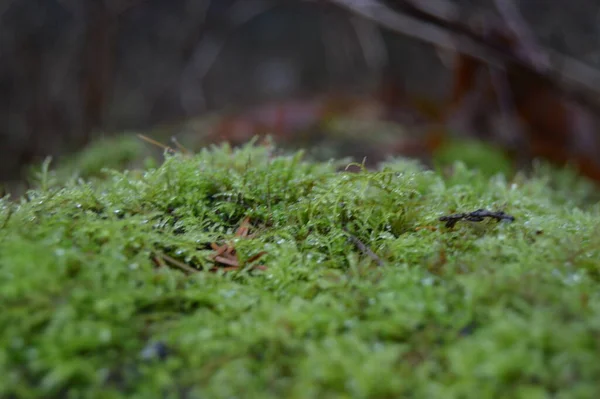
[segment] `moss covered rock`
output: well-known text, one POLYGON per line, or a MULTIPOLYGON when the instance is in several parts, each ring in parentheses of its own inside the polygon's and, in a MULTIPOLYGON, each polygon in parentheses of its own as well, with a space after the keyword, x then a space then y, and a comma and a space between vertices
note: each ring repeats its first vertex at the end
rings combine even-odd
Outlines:
POLYGON ((90 182, 72 179, 64 184, 50 184, 51 171, 42 172, 40 186, 17 201, 2 200, 0 210, 0 397, 170 397, 372 397, 592 397, 600 394, 600 290, 600 207, 591 199, 595 189, 564 171, 558 176, 541 169, 532 177, 516 176, 509 181, 500 175, 489 178, 458 163, 443 177, 407 160, 390 160, 375 171, 339 172, 340 164, 303 161, 302 154, 278 155, 272 147, 250 145, 238 150, 219 146, 193 156, 173 155, 155 169, 105 173, 107 179, 90 182), (515 217, 514 222, 460 221, 450 229, 437 219, 446 214, 480 209, 501 210, 515 217), (234 267, 216 259, 225 246, 235 255, 234 267))

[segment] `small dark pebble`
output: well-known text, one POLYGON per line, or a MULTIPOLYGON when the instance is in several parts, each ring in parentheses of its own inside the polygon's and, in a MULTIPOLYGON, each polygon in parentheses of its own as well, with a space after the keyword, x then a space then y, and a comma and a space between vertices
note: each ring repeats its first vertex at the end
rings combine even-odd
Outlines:
POLYGON ((459 335, 462 336, 469 336, 473 334, 477 327, 477 325, 475 322, 471 322, 466 325, 459 331, 459 335))
POLYGON ((150 342, 144 347, 140 353, 140 357, 144 360, 153 360, 157 359, 160 360, 164 360, 169 354, 169 349, 166 344, 160 341, 150 342))

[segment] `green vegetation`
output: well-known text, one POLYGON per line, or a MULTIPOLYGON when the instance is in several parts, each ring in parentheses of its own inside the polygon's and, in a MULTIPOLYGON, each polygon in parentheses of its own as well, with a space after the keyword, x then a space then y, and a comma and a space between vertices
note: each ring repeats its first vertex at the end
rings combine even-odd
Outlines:
POLYGON ((433 155, 434 160, 437 167, 442 167, 451 164, 457 160, 462 161, 468 168, 476 168, 485 176, 491 177, 496 174, 501 173, 508 176, 514 173, 511 160, 504 154, 495 147, 480 140, 468 139, 453 139, 446 144, 440 147, 433 155))
POLYGON ((122 170, 141 162, 150 155, 141 142, 135 135, 129 133, 120 135, 104 137, 95 141, 90 145, 74 155, 65 158, 54 173, 59 180, 66 180, 70 178, 83 178, 87 179, 96 178, 103 178, 103 169, 115 169, 122 170))
POLYGON ((0 214, 0 397, 30 398, 129 397, 137 398, 330 397, 382 398, 593 397, 600 395, 600 266, 600 206, 592 201, 594 188, 566 171, 553 178, 553 171, 539 168, 530 179, 519 174, 507 181, 502 175, 488 177, 458 162, 441 176, 408 160, 390 160, 376 171, 338 172, 341 164, 303 161, 302 154, 275 156, 273 147, 249 145, 239 150, 219 146, 192 156, 170 155, 159 168, 121 172, 109 171, 93 182, 71 179, 63 183, 46 167, 39 174, 39 187, 17 201, 1 200, 0 214), (452 230, 437 219, 447 213, 474 211, 479 208, 505 211, 517 219, 513 222, 459 222, 452 230), (243 267, 233 272, 214 272, 213 248, 231 240, 243 267), (234 233, 246 217, 250 217, 250 236, 242 237, 234 233), (266 270, 252 269, 259 262, 266 270))

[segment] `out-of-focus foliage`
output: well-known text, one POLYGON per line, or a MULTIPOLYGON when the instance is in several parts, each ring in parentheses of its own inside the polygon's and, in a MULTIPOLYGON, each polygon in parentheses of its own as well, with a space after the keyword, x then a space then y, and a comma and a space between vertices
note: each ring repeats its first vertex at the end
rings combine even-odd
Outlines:
POLYGON ((502 174, 506 176, 511 176, 514 172, 513 162, 498 148, 480 141, 472 140, 461 140, 455 139, 443 145, 433 153, 434 164, 438 167, 442 168, 453 165, 457 161, 462 161, 467 167, 478 170, 485 176, 491 177, 496 174, 502 174))

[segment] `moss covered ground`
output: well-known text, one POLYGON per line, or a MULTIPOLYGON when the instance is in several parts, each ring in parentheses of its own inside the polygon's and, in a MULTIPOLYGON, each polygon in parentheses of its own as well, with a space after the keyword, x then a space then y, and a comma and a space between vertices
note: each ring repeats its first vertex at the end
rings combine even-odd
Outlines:
POLYGON ((442 172, 426 171, 413 161, 391 159, 375 170, 344 171, 342 162, 309 162, 299 154, 286 155, 267 145, 249 145, 237 150, 218 146, 191 156, 171 155, 159 166, 120 172, 106 169, 96 180, 65 179, 45 167, 38 173, 38 187, 19 199, 2 199, 0 208, 0 397, 6 398, 281 398, 342 397, 367 398, 600 397, 600 211, 594 187, 570 173, 539 166, 532 175, 490 176, 457 162, 442 172), (515 221, 460 221, 451 229, 438 220, 442 215, 479 209, 501 210, 515 217, 515 221), (214 256, 225 244, 235 251, 238 268, 219 262, 214 256))

